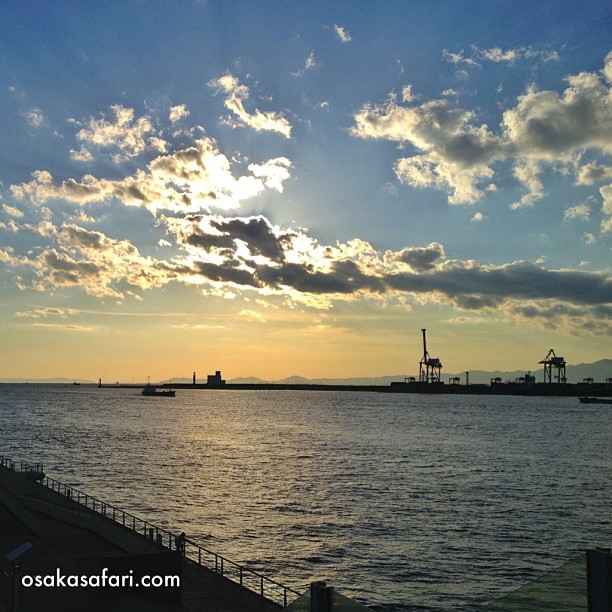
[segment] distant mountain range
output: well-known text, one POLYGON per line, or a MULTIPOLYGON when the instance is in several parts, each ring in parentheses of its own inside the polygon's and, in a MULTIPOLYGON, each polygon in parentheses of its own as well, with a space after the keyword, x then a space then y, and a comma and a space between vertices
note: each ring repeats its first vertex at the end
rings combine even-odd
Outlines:
MULTIPOLYGON (((321 378, 309 379, 297 375, 279 380, 265 380, 255 377, 240 377, 226 381, 231 384, 306 384, 329 385, 364 385, 387 386, 392 382, 400 382, 409 376, 414 376, 418 377, 418 373, 376 377, 334 378, 321 378)), ((587 378, 592 378, 596 382, 604 382, 612 377, 612 359, 606 359, 588 364, 566 365, 566 374, 568 382, 573 383, 581 382, 587 378)), ((525 375, 528 370, 502 371, 494 371, 472 370, 469 374, 469 383, 474 384, 488 384, 494 378, 500 378, 505 382, 514 380, 525 375)), ((62 378, 40 379, 0 378, 0 383, 29 383, 66 384, 97 384, 97 381, 62 378)), ((466 372, 448 373, 443 371, 442 380, 448 383, 450 378, 459 377, 463 385, 466 380, 466 372)), ((192 378, 172 378, 158 383, 188 384, 192 382, 192 378)), ((544 378, 543 369, 531 371, 538 382, 543 382, 544 378)), ((198 384, 206 381, 198 378, 198 384)))

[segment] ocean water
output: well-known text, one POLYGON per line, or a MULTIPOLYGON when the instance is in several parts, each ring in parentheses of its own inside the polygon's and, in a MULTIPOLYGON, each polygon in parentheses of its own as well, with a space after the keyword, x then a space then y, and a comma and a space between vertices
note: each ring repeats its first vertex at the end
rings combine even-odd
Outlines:
POLYGON ((178 390, 176 398, 142 398, 137 389, 99 389, 87 386, 0 385, 0 453, 19 461, 43 462, 48 475, 168 530, 181 532, 208 548, 301 592, 314 580, 326 580, 344 594, 379 610, 466 610, 500 596, 554 568, 586 548, 612 544, 612 430, 607 406, 581 406, 575 398, 534 398, 291 391, 178 390))

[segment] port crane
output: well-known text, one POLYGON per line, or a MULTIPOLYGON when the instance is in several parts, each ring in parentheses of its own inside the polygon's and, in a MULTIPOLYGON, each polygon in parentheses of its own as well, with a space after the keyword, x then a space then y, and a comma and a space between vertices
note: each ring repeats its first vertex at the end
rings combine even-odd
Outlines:
POLYGON ((430 357, 427 350, 426 337, 426 329, 422 329, 423 341, 423 356, 420 362, 419 382, 441 382, 441 374, 442 364, 439 358, 434 358, 430 357))
POLYGON ((551 384, 553 381, 553 375, 552 371, 554 367, 557 371, 556 380, 557 384, 566 383, 566 363, 564 358, 556 356, 555 351, 551 348, 545 359, 538 363, 544 365, 544 382, 551 384))

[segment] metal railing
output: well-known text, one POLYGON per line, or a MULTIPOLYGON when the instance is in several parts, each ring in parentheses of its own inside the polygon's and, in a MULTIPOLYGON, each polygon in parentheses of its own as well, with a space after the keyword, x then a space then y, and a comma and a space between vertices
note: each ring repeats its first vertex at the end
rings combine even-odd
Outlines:
POLYGON ((9 458, 4 456, 0 456, 0 465, 13 471, 22 472, 28 472, 43 473, 43 464, 27 464, 21 461, 17 462, 9 458))
POLYGON ((41 477, 36 479, 44 486, 88 509, 141 536, 160 546, 173 550, 181 548, 185 559, 199 566, 210 570, 252 592, 284 608, 294 599, 299 597, 300 593, 280 583, 206 548, 187 538, 183 538, 151 523, 84 493, 43 474, 43 464, 32 465, 21 462, 15 462, 8 458, 0 456, 0 465, 17 472, 34 472, 41 477))

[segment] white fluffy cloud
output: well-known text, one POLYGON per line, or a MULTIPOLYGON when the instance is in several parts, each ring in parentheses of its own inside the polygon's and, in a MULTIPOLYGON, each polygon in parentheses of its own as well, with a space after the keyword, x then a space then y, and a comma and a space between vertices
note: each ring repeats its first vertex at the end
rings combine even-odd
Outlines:
POLYGON ((175 123, 186 117, 190 115, 190 111, 187 109, 186 105, 177 105, 170 108, 169 115, 169 119, 171 123, 175 123))
POLYGON ((250 174, 234 177, 230 162, 218 149, 212 139, 199 139, 191 146, 168 155, 159 156, 150 162, 145 170, 138 170, 132 175, 119 180, 101 179, 86 174, 80 181, 69 179, 56 184, 48 171, 34 171, 32 181, 11 186, 12 194, 18 199, 28 198, 39 205, 51 200, 61 200, 83 205, 115 199, 128 206, 144 207, 155 213, 159 210, 171 210, 179 212, 195 212, 212 208, 229 209, 238 207, 241 201, 253 197, 268 188, 282 191, 283 181, 289 178, 291 163, 285 158, 272 159, 260 164, 249 165, 250 174))
MULTIPOLYGON (((567 78, 567 87, 563 92, 539 91, 532 87, 519 97, 516 105, 504 112, 500 128, 496 133, 487 125, 477 123, 476 115, 444 99, 409 105, 413 97, 404 98, 405 104, 401 106, 393 95, 384 104, 364 106, 354 117, 353 135, 360 138, 384 139, 412 145, 418 153, 398 160, 394 170, 399 180, 414 187, 434 187, 450 189, 449 204, 469 204, 479 200, 486 189, 495 188, 495 164, 510 159, 515 165, 514 176, 527 192, 513 207, 530 206, 544 195, 540 174, 543 164, 565 164, 570 166, 576 155, 588 150, 606 154, 612 153, 612 111, 609 101, 611 96, 609 75, 612 71, 612 54, 607 56, 604 70, 600 73, 582 73, 567 78)), ((592 163, 579 170, 577 180, 584 183, 610 173, 608 168, 592 163)), ((501 58, 505 55, 500 51, 490 55, 501 58)))
POLYGON ((114 161, 120 162, 126 159, 140 155, 148 148, 158 152, 164 152, 167 144, 161 139, 155 136, 156 131, 150 119, 145 116, 136 118, 134 109, 117 104, 110 107, 115 120, 108 120, 103 116, 99 118, 91 117, 83 128, 77 134, 77 139, 95 146, 106 148, 112 148, 115 152, 113 156, 114 161))

